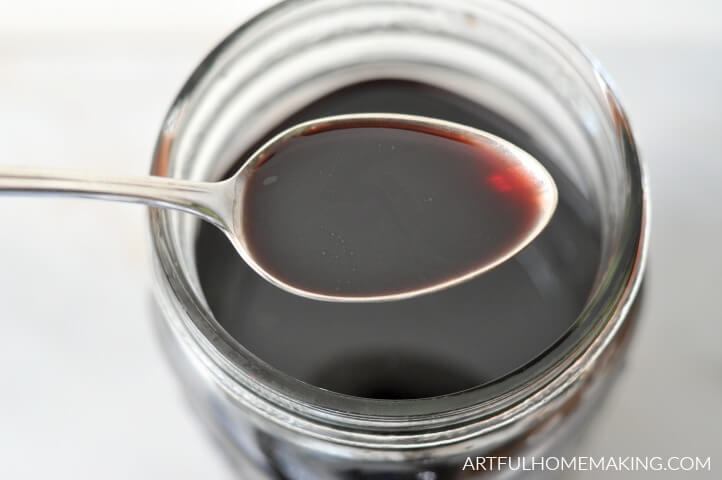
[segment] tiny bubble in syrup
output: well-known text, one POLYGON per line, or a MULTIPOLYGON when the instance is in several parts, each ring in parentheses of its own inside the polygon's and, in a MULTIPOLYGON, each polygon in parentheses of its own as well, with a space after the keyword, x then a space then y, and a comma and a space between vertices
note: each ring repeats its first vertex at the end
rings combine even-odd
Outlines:
POLYGON ((263 180, 263 184, 264 186, 268 186, 273 184, 277 182, 278 178, 277 176, 270 176, 263 180))

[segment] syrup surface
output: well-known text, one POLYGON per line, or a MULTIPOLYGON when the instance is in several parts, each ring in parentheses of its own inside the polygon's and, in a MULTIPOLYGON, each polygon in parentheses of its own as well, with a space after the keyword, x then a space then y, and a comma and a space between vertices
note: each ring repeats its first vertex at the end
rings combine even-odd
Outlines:
POLYGON ((252 172, 244 197, 244 232, 252 255, 263 267, 288 283, 314 292, 355 297, 385 295, 426 288, 472 272, 489 264, 517 248, 544 213, 534 178, 522 170, 515 158, 492 146, 451 137, 444 133, 401 128, 379 121, 378 125, 350 126, 313 132, 289 140, 252 172))

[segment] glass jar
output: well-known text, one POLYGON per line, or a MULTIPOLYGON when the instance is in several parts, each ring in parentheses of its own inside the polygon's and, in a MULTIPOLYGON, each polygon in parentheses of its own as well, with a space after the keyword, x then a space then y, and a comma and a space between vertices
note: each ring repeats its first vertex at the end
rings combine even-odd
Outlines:
POLYGON ((151 173, 195 180, 216 180, 270 131, 314 100, 348 85, 375 79, 402 79, 436 86, 478 105, 518 127, 537 156, 553 159, 554 167, 573 183, 584 201, 594 206, 592 215, 600 228, 599 264, 588 297, 574 323, 552 345, 529 362, 485 384, 455 393, 411 400, 376 400, 334 393, 288 376, 254 355, 223 329, 213 315, 199 279, 195 246, 200 223, 194 218, 166 210, 151 210, 157 297, 162 313, 158 323, 162 341, 192 405, 244 478, 330 479, 355 478, 444 479, 475 477, 466 460, 489 455, 512 456, 550 451, 580 425, 613 378, 632 326, 630 311, 640 284, 646 249, 648 206, 645 179, 626 117, 599 66, 559 32, 529 12, 510 3, 487 0, 290 0, 273 7, 241 26, 214 49, 190 77, 168 113, 159 136, 151 173))

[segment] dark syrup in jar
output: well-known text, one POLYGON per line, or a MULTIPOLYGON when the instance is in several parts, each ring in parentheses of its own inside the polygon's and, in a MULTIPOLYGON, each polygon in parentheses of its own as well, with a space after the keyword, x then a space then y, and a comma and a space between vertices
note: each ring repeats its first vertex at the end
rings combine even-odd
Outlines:
POLYGON ((508 150, 443 131, 391 121, 367 122, 317 129, 287 140, 250 173, 244 197, 244 235, 254 259, 275 276, 290 284, 313 292, 351 297, 380 296, 428 288, 470 273, 514 252, 544 214, 544 205, 535 178, 527 174, 508 150))
MULTIPOLYGON (((273 287, 246 266, 222 234, 213 227, 202 225, 196 245, 199 277, 210 308, 221 325, 253 354, 284 373, 311 384, 340 393, 370 398, 400 399, 430 397, 468 389, 499 378, 529 363, 566 332, 583 307, 595 276, 600 252, 600 235, 597 211, 524 131, 481 106, 445 90, 407 81, 383 80, 353 85, 326 96, 307 106, 259 141, 259 145, 278 131, 303 121, 334 114, 373 112, 407 113, 446 119, 485 130, 505 138, 535 156, 552 173, 559 191, 559 205, 550 223, 537 239, 506 263, 469 282, 432 294, 402 301, 372 304, 341 304, 306 300, 273 287)), ((343 248, 328 232, 326 254, 342 256, 343 248)), ((431 233, 431 242, 459 242, 459 238, 444 238, 442 227, 431 233)), ((329 195, 352 201, 354 191, 330 191, 329 195)), ((349 225, 389 221, 381 216, 349 223, 349 225)), ((440 171, 440 163, 430 160, 426 174, 440 171)), ((334 188, 320 176, 314 180, 319 188, 334 188)), ((260 187, 273 175, 268 171, 257 177, 260 187)), ((379 213, 383 206, 365 209, 355 204, 359 212, 379 213)), ((453 273, 463 262, 442 262, 453 273)), ((479 163, 468 162, 465 167, 478 173, 479 163)), ((420 228, 427 228, 435 222, 411 222, 420 228)), ((359 282, 356 287, 362 290, 376 287, 359 282)), ((302 247, 318 251, 318 244, 310 243, 302 247)), ((491 181, 491 169, 479 178, 491 181)), ((468 176, 456 174, 449 180, 457 181, 468 176)), ((399 139, 385 139, 386 148, 399 139)), ((490 183, 486 193, 496 195, 490 183)), ((360 168, 355 161, 348 169, 360 168)), ((461 225, 473 231, 475 225, 461 225)))

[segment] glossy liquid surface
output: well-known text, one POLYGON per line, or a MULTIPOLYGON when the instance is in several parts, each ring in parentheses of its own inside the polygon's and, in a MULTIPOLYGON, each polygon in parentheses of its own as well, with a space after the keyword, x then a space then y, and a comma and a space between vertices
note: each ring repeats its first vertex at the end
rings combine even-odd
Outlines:
MULTIPOLYGON (((245 348, 281 372, 305 382, 340 393, 371 398, 419 398, 447 394, 490 382, 524 366, 553 344, 569 329, 584 305, 597 271, 600 248, 599 220, 596 209, 525 131, 473 102, 441 89, 415 83, 390 80, 358 84, 331 94, 308 105, 261 140, 252 150, 283 128, 317 117, 347 113, 376 112, 406 113, 441 118, 489 131, 514 143, 540 160, 553 176, 559 191, 559 205, 549 225, 528 247, 507 262, 469 282, 433 294, 402 301, 377 304, 338 304, 306 300, 279 290, 262 279, 243 262, 221 232, 211 226, 202 224, 196 245, 198 275, 208 303, 219 323, 245 348)), ((231 167, 229 176, 239 167, 231 167)))
POLYGON ((288 140, 250 174, 244 197, 244 222, 245 236, 252 255, 263 267, 288 284, 316 293, 351 297, 380 296, 429 288, 472 273, 514 253, 546 213, 537 182, 507 150, 467 138, 455 138, 440 130, 414 130, 409 126, 380 121, 369 125, 352 125, 311 132, 288 140))

